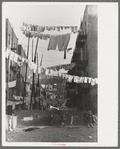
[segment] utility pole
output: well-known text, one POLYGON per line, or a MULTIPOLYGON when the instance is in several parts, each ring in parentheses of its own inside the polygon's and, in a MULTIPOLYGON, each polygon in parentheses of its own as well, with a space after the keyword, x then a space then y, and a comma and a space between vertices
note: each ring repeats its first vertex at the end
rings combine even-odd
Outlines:
MULTIPOLYGON (((39 96, 41 95, 41 91, 39 87, 40 87, 39 82, 39 71, 38 73, 38 84, 39 92, 39 96)), ((42 66, 43 54, 42 53, 40 64, 40 68, 42 66)), ((40 108, 40 97, 39 98, 39 110, 40 108)))
MULTIPOLYGON (((26 94, 26 83, 27 75, 27 71, 28 63, 26 63, 26 67, 25 78, 24 89, 23 102, 23 110, 24 108, 24 102, 26 94)), ((28 60, 29 48, 30 35, 28 37, 28 41, 27 54, 27 58, 28 60)))
MULTIPOLYGON (((32 98, 34 92, 34 109, 35 107, 35 94, 34 81, 35 73, 33 71, 33 79, 32 88, 31 97, 30 110, 32 107, 32 98)), ((36 57, 37 49, 38 45, 39 37, 37 39, 35 51, 34 59, 34 63, 36 63, 36 57)))

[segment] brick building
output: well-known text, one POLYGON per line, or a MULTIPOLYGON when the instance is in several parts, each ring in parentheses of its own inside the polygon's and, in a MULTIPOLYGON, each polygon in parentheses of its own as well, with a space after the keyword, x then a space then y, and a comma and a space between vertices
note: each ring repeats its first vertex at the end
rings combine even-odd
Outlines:
MULTIPOLYGON (((93 5, 87 5, 85 9, 83 19, 81 20, 80 29, 77 36, 75 49, 73 55, 71 62, 75 62, 76 64, 76 65, 73 69, 68 72, 69 74, 74 75, 85 77, 97 78, 97 16, 97 6, 93 5)), ((75 84, 74 82, 71 84, 67 83, 68 89, 68 96, 71 97, 73 96, 73 99, 71 99, 73 102, 73 106, 77 106, 78 108, 83 110, 90 109, 95 113, 97 113, 97 85, 92 86, 92 85, 88 83, 80 84, 75 84)))
MULTIPOLYGON (((5 35, 6 41, 6 48, 7 48, 12 51, 16 53, 17 53, 18 39, 15 33, 13 28, 10 23, 8 19, 6 19, 6 37, 5 35)), ((16 80, 17 76, 17 71, 18 73, 19 69, 17 65, 17 64, 14 63, 13 65, 12 61, 9 61, 9 59, 6 59, 6 81, 7 83, 12 81, 16 80)), ((16 90, 14 86, 14 88, 8 88, 8 85, 6 88, 6 102, 7 100, 11 100, 13 99, 13 95, 16 94, 16 90)))
MULTIPOLYGON (((22 66, 20 66, 15 62, 11 60, 8 58, 6 58, 6 83, 11 82, 16 80, 16 86, 10 88, 7 84, 6 91, 6 102, 9 101, 14 101, 14 99, 13 95, 18 96, 23 96, 24 92, 24 84, 25 76, 26 66, 26 62, 24 62, 22 66)), ((24 50, 22 46, 23 45, 18 44, 18 39, 15 33, 13 28, 10 23, 8 19, 6 19, 6 48, 10 50, 18 55, 22 57, 27 58, 24 50)), ((30 92, 29 88, 30 84, 30 81, 27 77, 26 90, 26 96, 27 94, 28 89, 30 92)), ((28 65, 28 74, 32 73, 30 69, 28 65)))

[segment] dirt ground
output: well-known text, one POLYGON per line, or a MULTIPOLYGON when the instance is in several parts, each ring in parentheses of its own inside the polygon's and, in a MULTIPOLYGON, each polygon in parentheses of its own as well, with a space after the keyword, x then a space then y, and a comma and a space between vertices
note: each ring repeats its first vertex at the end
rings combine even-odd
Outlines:
POLYGON ((76 111, 72 112, 71 111, 66 114, 67 119, 65 123, 66 124, 65 127, 61 127, 59 126, 59 122, 54 122, 52 126, 50 126, 50 117, 51 113, 58 113, 55 111, 16 111, 15 114, 16 115, 18 116, 18 123, 17 127, 14 131, 10 132, 6 132, 6 141, 9 142, 97 142, 97 126, 95 126, 92 128, 90 127, 89 129, 82 121, 81 112, 76 111), (69 115, 71 112, 76 118, 73 124, 74 124, 73 127, 68 126, 70 122, 69 115), (30 117, 31 113, 34 117, 32 118, 34 118, 33 121, 29 121, 25 122, 21 120, 24 116, 29 115, 30 117))

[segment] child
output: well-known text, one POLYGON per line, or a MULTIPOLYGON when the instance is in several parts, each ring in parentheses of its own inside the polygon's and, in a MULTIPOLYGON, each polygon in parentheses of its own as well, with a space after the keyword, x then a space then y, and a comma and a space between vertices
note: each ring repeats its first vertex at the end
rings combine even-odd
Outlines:
POLYGON ((86 122, 89 129, 90 125, 93 129, 92 118, 93 120, 92 115, 92 111, 88 110, 88 111, 83 112, 83 120, 85 124, 86 122))
POLYGON ((75 119, 72 114, 70 117, 70 126, 72 127, 73 126, 73 122, 75 119))
POLYGON ((52 126, 54 119, 54 115, 52 114, 50 118, 51 118, 50 126, 51 124, 52 126))
POLYGON ((88 116, 88 123, 87 121, 88 125, 88 129, 90 126, 93 128, 92 119, 92 113, 89 109, 87 112, 88 116))
POLYGON ((65 115, 66 114, 62 113, 61 118, 61 126, 64 127, 65 125, 65 119, 66 121, 65 115))

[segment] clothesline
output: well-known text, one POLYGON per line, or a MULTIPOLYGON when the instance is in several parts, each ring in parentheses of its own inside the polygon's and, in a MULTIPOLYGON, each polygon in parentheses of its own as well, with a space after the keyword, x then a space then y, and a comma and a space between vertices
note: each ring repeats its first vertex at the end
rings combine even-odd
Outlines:
MULTIPOLYGON (((55 70, 55 71, 49 68, 48 70, 48 68, 44 68, 38 65, 33 62, 31 62, 31 61, 20 56, 10 50, 7 49, 6 52, 6 58, 8 58, 13 61, 17 63, 18 63, 19 66, 21 66, 23 65, 23 62, 28 63, 28 65, 33 72, 37 74, 42 74, 42 73, 51 77, 56 76, 60 76, 58 77, 62 76, 62 77, 67 79, 68 82, 71 82, 74 77, 74 82, 78 83, 87 83, 86 80, 86 79, 90 81, 88 82, 92 84, 90 85, 94 85, 97 84, 97 78, 94 79, 89 77, 83 77, 73 76, 68 74, 64 74, 66 73, 65 69, 62 68, 62 72, 61 69, 59 71, 55 70), (21 65, 20 64, 21 62, 21 65), (84 82, 83 81, 84 79, 84 82)), ((69 70, 71 66, 72 65, 74 64, 70 64, 69 66, 69 70)), ((29 76, 28 77, 29 79, 29 76)), ((15 82, 14 83, 15 85, 15 82)))
POLYGON ((51 69, 44 69, 46 70, 42 70, 41 73, 44 71, 43 75, 45 72, 45 75, 51 78, 55 76, 58 76, 64 78, 62 79, 66 79, 67 82, 84 83, 88 83, 92 85, 92 86, 98 84, 98 79, 97 78, 85 77, 81 77, 73 75, 71 75, 64 73, 64 68, 62 72, 62 70, 60 71, 55 71, 51 69))
POLYGON ((22 30, 23 29, 24 30, 31 31, 35 31, 41 33, 39 32, 44 32, 45 30, 49 31, 53 30, 53 31, 57 29, 57 31, 60 31, 64 29, 71 29, 71 32, 76 32, 78 28, 78 26, 46 26, 34 25, 23 22, 22 30))
MULTIPOLYGON (((59 36, 54 35, 50 36, 47 34, 47 35, 43 37, 45 41, 46 40, 48 39, 46 38, 50 38, 49 41, 47 49, 48 51, 51 50, 56 50, 56 48, 57 46, 59 51, 64 51, 64 59, 66 59, 66 50, 70 40, 70 34, 58 35, 59 36)), ((42 39, 42 35, 41 37, 40 35, 42 34, 35 34, 36 36, 34 37, 38 36, 38 38, 42 39)), ((25 33, 26 37, 29 37, 29 32, 27 33, 28 32, 25 33)), ((33 35, 30 34, 31 38, 33 35)))
MULTIPOLYGON (((8 58, 13 62, 17 63, 19 65, 17 66, 22 66, 24 62, 25 63, 28 63, 28 67, 29 66, 32 71, 33 69, 34 74, 35 73, 37 72, 37 68, 38 69, 38 73, 42 72, 41 71, 41 66, 40 66, 33 62, 28 59, 24 58, 25 57, 20 56, 7 48, 6 51, 6 55, 5 53, 6 57, 7 58, 8 58)), ((13 64, 14 66, 14 63, 13 64)))

